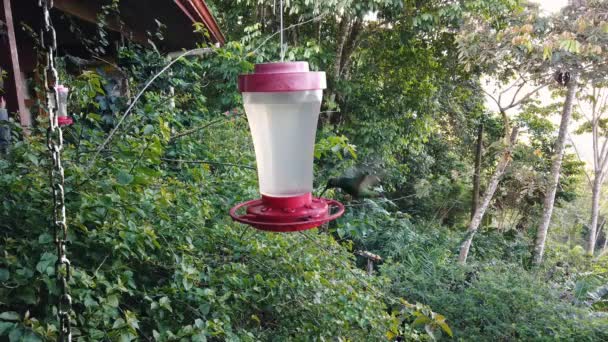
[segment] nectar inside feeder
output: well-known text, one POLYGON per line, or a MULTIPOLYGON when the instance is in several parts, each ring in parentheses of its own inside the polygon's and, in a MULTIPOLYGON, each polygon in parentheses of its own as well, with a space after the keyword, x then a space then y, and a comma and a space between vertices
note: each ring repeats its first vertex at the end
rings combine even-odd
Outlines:
POLYGON ((69 92, 69 88, 62 85, 58 85, 55 89, 59 98, 59 102, 57 108, 57 121, 59 126, 64 126, 73 124, 73 119, 68 115, 67 110, 67 100, 69 92))
POLYGON ((325 72, 310 72, 307 62, 279 62, 275 63, 256 64, 254 74, 240 75, 238 86, 241 93, 252 136, 257 162, 258 175, 261 198, 238 204, 229 211, 233 219, 262 230, 280 232, 300 231, 313 228, 337 218, 343 214, 344 206, 338 201, 312 197, 313 183, 313 165, 315 136, 323 92, 326 87, 325 72), (245 214, 240 215, 236 212, 241 208, 245 208, 245 214), (331 208, 336 208, 335 212, 331 214, 331 208))

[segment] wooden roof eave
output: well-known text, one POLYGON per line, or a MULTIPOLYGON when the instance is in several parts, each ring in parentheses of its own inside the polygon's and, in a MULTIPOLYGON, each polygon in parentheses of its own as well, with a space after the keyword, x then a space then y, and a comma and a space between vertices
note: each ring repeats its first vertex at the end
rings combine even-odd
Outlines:
POLYGON ((173 0, 176 4, 192 22, 202 22, 208 30, 213 41, 222 45, 225 43, 225 38, 221 31, 217 22, 206 4, 204 0, 173 0))

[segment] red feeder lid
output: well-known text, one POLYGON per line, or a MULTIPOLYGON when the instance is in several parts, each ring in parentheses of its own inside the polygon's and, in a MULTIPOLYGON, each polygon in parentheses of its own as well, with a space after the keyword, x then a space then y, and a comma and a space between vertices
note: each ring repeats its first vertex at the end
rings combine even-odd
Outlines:
POLYGON ((231 217, 236 221, 253 226, 255 228, 262 230, 276 232, 291 232, 312 229, 337 218, 344 213, 344 206, 339 202, 332 200, 321 198, 313 198, 311 192, 303 195, 292 197, 271 197, 263 195, 261 199, 253 200, 239 204, 230 210, 231 217), (237 214, 237 211, 242 208, 246 208, 246 213, 242 215, 237 214), (330 213, 330 207, 338 209, 334 214, 330 213))
POLYGON ((72 125, 73 123, 73 119, 69 116, 58 116, 57 118, 58 124, 59 126, 63 126, 72 125))
POLYGON ((276 62, 269 63, 256 64, 254 70, 254 74, 239 75, 238 82, 238 87, 240 92, 284 92, 326 89, 326 79, 325 72, 310 72, 308 62, 276 62))

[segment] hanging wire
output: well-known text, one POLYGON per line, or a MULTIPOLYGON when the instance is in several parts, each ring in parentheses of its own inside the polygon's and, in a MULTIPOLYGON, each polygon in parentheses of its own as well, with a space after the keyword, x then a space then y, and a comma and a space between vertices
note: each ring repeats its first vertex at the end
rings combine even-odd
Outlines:
POLYGON ((269 40, 273 38, 278 34, 279 34, 283 31, 287 31, 293 28, 310 23, 311 22, 319 21, 319 20, 324 17, 329 13, 322 13, 312 18, 305 21, 294 24, 293 24, 289 26, 283 30, 280 30, 273 33, 264 39, 253 51, 254 54, 258 52, 260 48, 262 48, 269 40))
POLYGON ((283 14, 283 0, 280 0, 280 45, 281 49, 280 52, 281 62, 285 61, 284 60, 285 54, 284 35, 284 31, 283 14))

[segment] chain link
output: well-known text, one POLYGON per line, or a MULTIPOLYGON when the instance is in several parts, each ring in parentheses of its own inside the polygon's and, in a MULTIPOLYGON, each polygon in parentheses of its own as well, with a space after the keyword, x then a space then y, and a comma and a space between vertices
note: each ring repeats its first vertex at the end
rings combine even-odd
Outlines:
POLYGON ((70 317, 72 301, 69 291, 68 283, 71 277, 71 265, 67 255, 66 247, 69 244, 67 230, 64 187, 64 170, 61 159, 61 154, 63 147, 63 137, 62 130, 58 123, 57 114, 58 94, 56 90, 58 83, 58 73, 55 67, 55 60, 57 48, 56 33, 51 20, 50 11, 53 7, 53 0, 39 0, 38 4, 42 8, 43 22, 40 34, 40 42, 46 58, 45 64, 44 79, 47 97, 47 107, 49 118, 49 126, 47 130, 47 145, 52 161, 52 168, 50 174, 50 180, 53 197, 53 224, 54 238, 57 250, 57 261, 55 265, 55 273, 58 287, 60 291, 57 308, 58 312, 59 328, 58 341, 72 341, 70 317))

